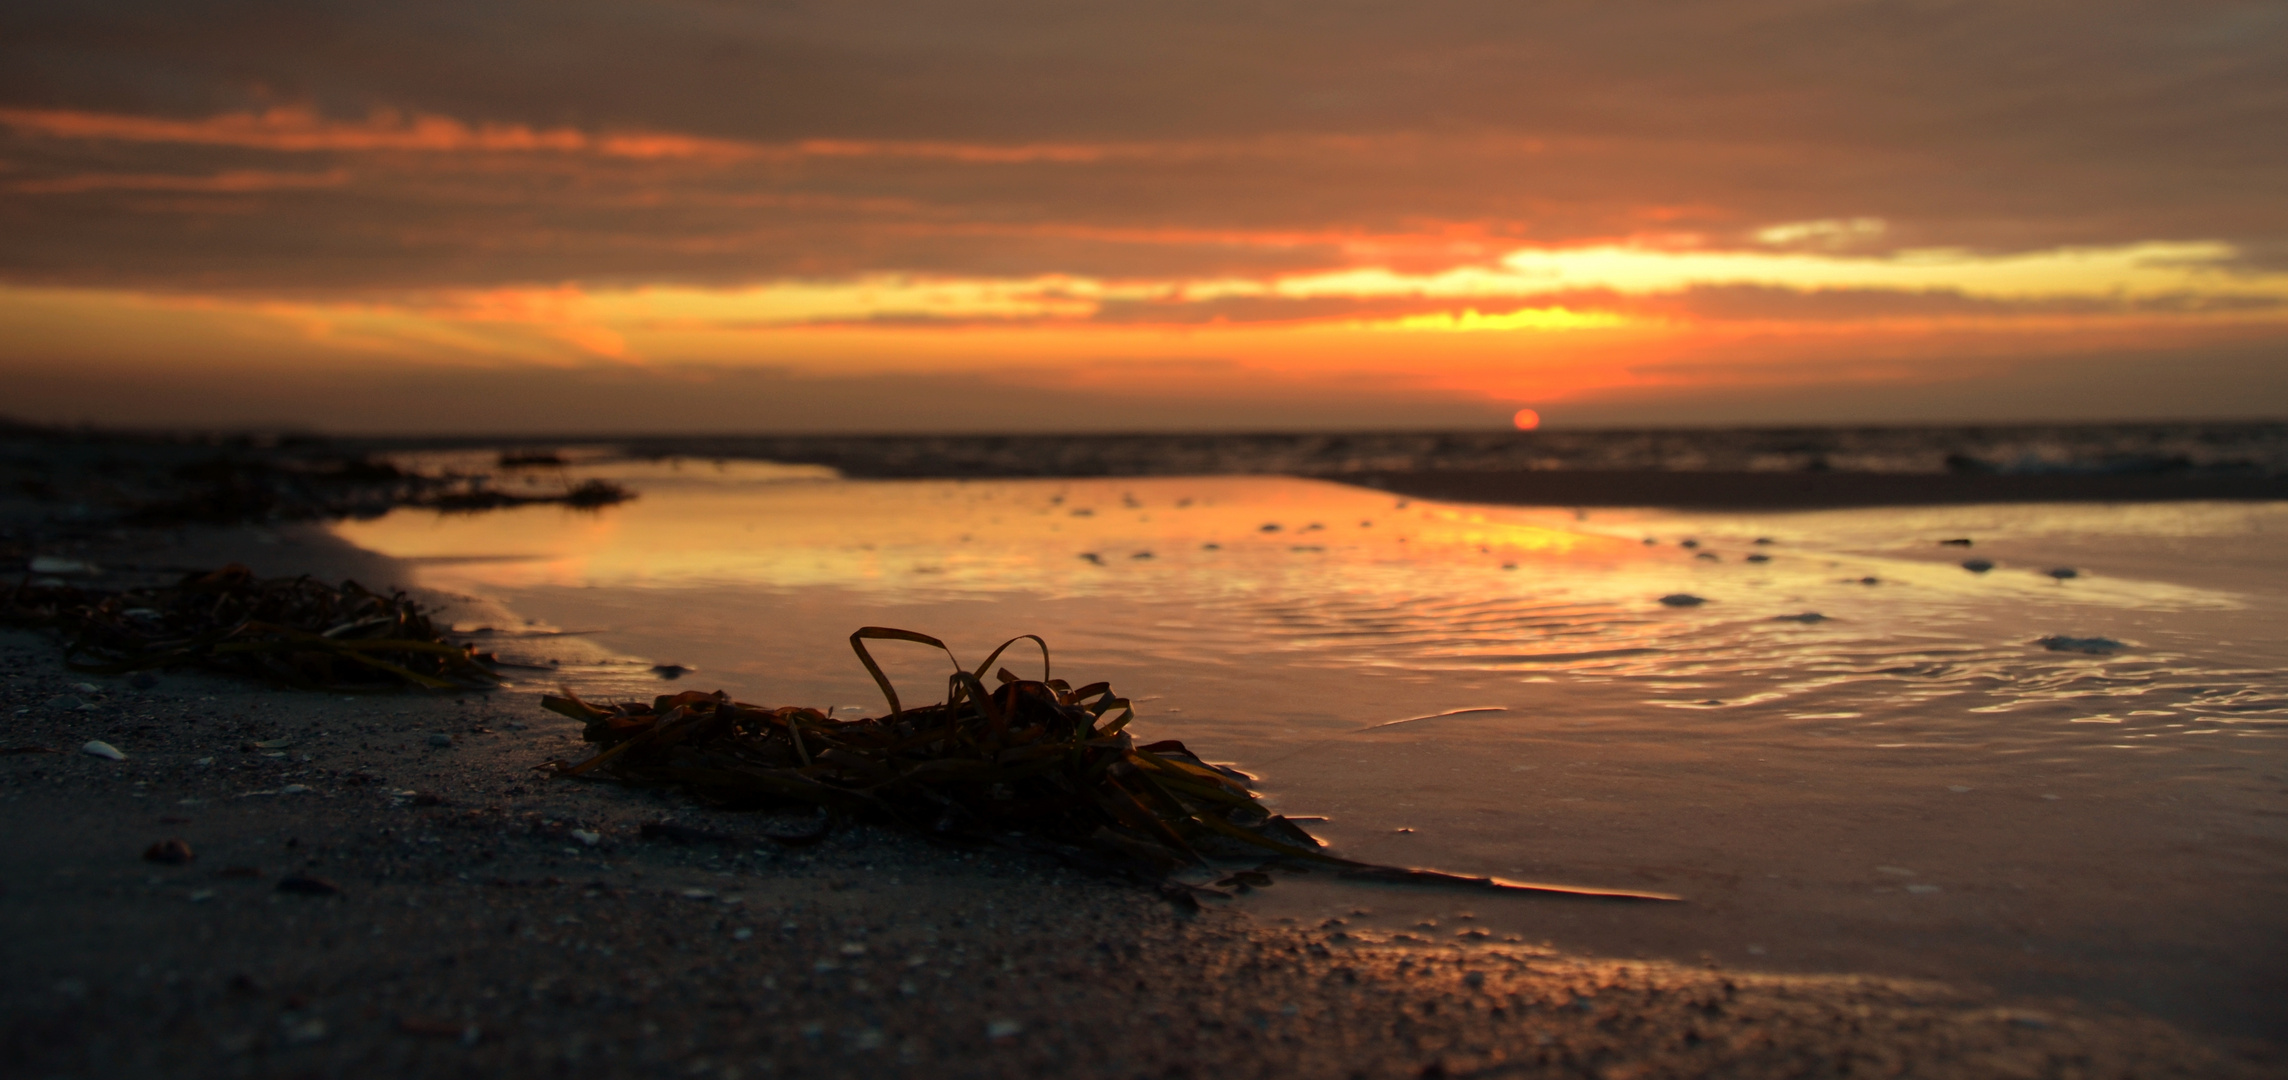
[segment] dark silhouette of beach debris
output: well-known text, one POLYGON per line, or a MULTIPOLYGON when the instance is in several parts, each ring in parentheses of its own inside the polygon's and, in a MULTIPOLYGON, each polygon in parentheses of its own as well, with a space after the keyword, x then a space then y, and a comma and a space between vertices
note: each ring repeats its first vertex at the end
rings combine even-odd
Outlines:
MULTIPOLYGON (((500 487, 490 474, 427 473, 405 469, 373 450, 352 448, 314 437, 255 438, 70 430, 0 422, 0 493, 44 506, 58 522, 82 527, 222 524, 368 518, 405 506, 472 511, 545 503, 592 510, 632 499, 627 488, 597 478, 578 482, 562 475, 544 483, 531 476, 512 488, 500 487)), ((533 467, 559 455, 509 451, 500 456, 504 472, 533 467)))
POLYGON ((286 875, 275 885, 275 891, 285 893, 313 896, 333 896, 341 894, 342 890, 339 885, 328 879, 297 872, 286 875))
POLYGON ((2061 582, 2079 577, 2079 571, 2069 567, 2059 567, 2045 571, 2046 575, 2061 582))
POLYGON ((1963 569, 1978 574, 1983 574, 1992 570, 1995 565, 1992 561, 1981 558, 1974 558, 1964 561, 1960 564, 1963 569))
MULTIPOLYGON (((837 719, 815 708, 757 706, 735 701, 723 692, 690 691, 645 702, 591 704, 570 691, 542 698, 545 707, 585 723, 584 738, 599 749, 584 761, 553 760, 538 767, 559 778, 609 778, 637 785, 679 785, 699 800, 727 810, 806 804, 935 836, 979 840, 1050 855, 1072 864, 1152 884, 1180 905, 1197 904, 1196 895, 1224 895, 1170 875, 1236 859, 1300 869, 1318 865, 1384 883, 1431 884, 1599 899, 1676 900, 1666 895, 1519 883, 1357 862, 1332 855, 1295 822, 1264 808, 1241 771, 1209 762, 1178 740, 1139 743, 1128 729, 1134 710, 1103 681, 1078 687, 1050 676, 1048 646, 1034 634, 1011 638, 971 671, 955 663, 944 702, 908 709, 866 646, 867 641, 909 641, 952 653, 939 639, 909 630, 863 626, 849 637, 853 650, 891 706, 881 717, 837 719), (1028 640, 1041 648, 1043 678, 1023 679, 994 665, 1010 647, 1028 640)), ((710 830, 663 824, 645 827, 645 836, 680 842, 726 842, 710 830)))
POLYGON ((350 581, 334 587, 307 577, 260 579, 243 565, 231 564, 211 572, 190 574, 174 585, 109 592, 18 583, 0 601, 0 624, 53 630, 63 636, 67 660, 75 670, 108 675, 165 668, 193 668, 251 677, 308 689, 470 689, 496 686, 498 660, 440 632, 419 605, 400 592, 377 593, 350 581))
POLYGON ((635 495, 623 486, 600 479, 589 479, 559 491, 509 491, 491 487, 480 479, 412 501, 408 505, 429 507, 445 511, 470 512, 539 504, 559 504, 576 509, 594 509, 613 505, 633 499, 635 495))
POLYGON ((1678 593, 1665 595, 1659 598, 1659 603, 1667 606, 1678 607, 1688 607, 1701 605, 1707 601, 1703 598, 1691 594, 1678 593))
POLYGON ((498 456, 498 465, 503 469, 561 467, 567 464, 564 458, 556 451, 504 450, 498 456))

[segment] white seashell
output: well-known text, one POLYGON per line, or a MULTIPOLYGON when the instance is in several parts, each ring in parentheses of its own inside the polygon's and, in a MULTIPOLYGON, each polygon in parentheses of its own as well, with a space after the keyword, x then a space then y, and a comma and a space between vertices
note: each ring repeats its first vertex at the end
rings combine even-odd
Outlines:
POLYGON ((82 753, 115 761, 124 761, 128 756, 115 747, 103 741, 90 741, 82 746, 82 753))

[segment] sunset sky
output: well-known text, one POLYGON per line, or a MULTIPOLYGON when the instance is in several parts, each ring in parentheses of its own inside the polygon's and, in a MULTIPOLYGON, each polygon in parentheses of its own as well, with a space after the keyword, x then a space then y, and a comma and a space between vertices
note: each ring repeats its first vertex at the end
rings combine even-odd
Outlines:
POLYGON ((16 3, 0 16, 0 412, 37 421, 418 432, 888 431, 1497 427, 1528 407, 1554 426, 2288 416, 2288 6, 2205 2, 1897 2, 931 3, 818 2, 16 3))

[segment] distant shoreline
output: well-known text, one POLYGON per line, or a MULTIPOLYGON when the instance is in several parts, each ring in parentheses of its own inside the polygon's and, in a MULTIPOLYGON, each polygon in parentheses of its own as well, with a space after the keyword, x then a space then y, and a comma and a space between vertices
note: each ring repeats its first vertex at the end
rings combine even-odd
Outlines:
POLYGON ((1649 507, 1708 510, 1798 510, 2041 502, 2288 501, 2288 477, 2256 475, 2088 474, 1942 474, 1843 472, 1653 471, 1631 470, 1451 471, 1384 472, 1336 479, 1409 497, 1459 502, 1568 507, 1649 507))

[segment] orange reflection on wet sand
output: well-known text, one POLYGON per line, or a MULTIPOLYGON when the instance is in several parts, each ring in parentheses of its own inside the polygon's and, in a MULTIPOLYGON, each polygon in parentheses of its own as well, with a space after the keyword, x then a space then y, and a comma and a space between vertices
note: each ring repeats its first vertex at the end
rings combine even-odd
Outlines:
POLYGON ((402 512, 337 527, 341 536, 370 550, 427 564, 424 581, 515 587, 539 585, 692 585, 715 581, 932 593, 1011 590, 1071 595, 1138 586, 1137 574, 1153 579, 1210 574, 1222 589, 1244 590, 1307 576, 1338 590, 1428 570, 1492 571, 1555 562, 1597 566, 1608 571, 1651 560, 1638 543, 1564 527, 1557 512, 1489 512, 1408 501, 1336 483, 1265 477, 1159 478, 1126 480, 838 481, 762 463, 649 467, 636 479, 644 497, 601 515, 540 508, 472 515, 402 512))

